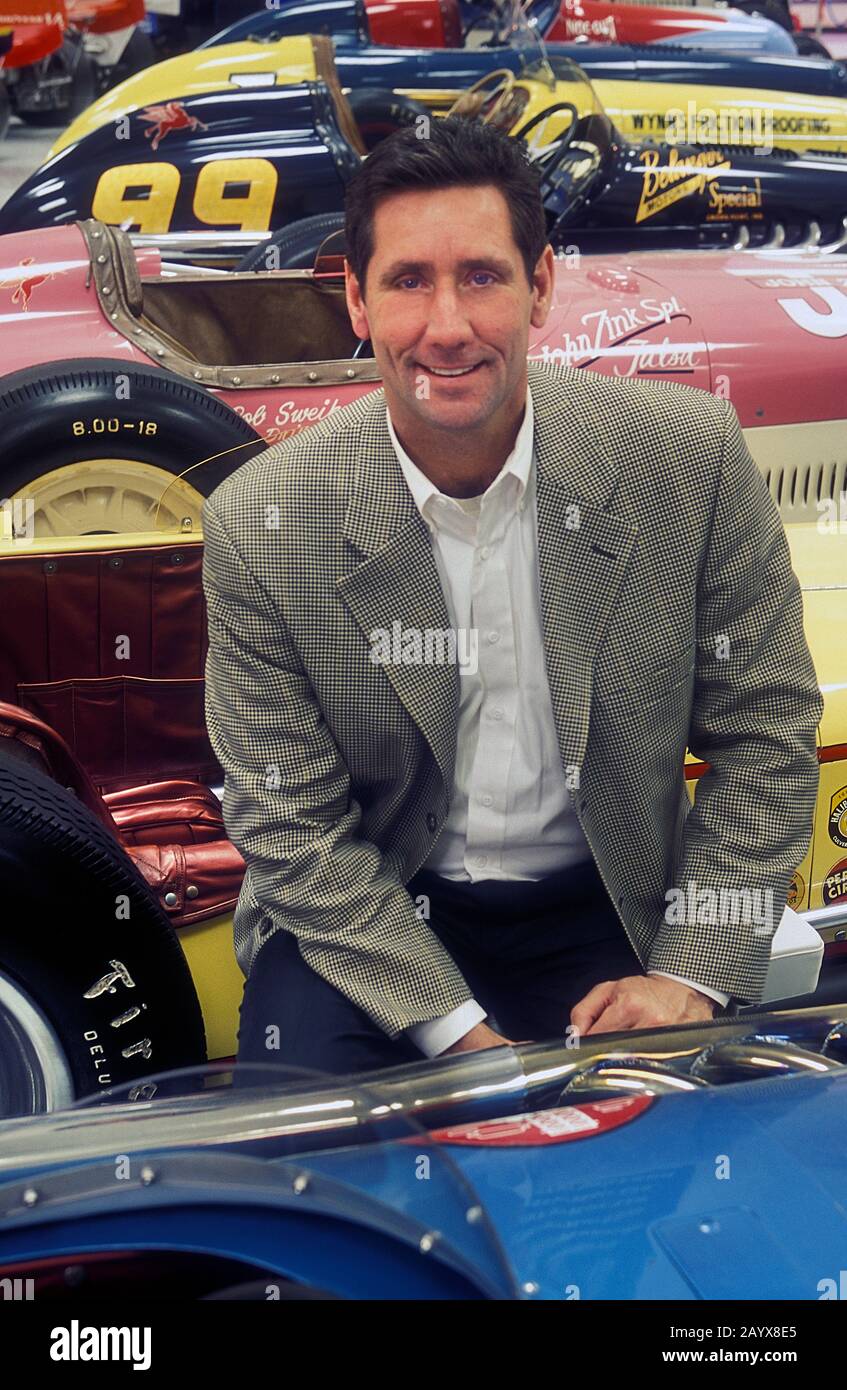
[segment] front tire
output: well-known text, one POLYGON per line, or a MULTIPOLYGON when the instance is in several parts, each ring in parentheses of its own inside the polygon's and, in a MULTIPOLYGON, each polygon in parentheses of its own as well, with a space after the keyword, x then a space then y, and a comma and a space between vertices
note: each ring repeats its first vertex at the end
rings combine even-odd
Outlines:
POLYGON ((62 1104, 61 1067, 69 1075, 73 1099, 143 1079, 154 1072, 202 1064, 207 1059, 201 1011, 189 970, 173 928, 116 837, 67 790, 11 752, 0 747, 0 891, 4 908, 0 923, 0 1032, 6 1045, 0 1067, 0 1099, 6 1113, 34 1113, 50 1106, 50 1084, 62 1104), (10 1045, 10 1016, 18 1034, 32 1027, 21 998, 35 1008, 61 1051, 52 1059, 54 1076, 44 1079, 45 1048, 33 1029, 27 1060, 10 1045))
POLYGON ((0 379, 0 494, 27 507, 29 532, 37 536, 115 534, 167 529, 199 534, 202 501, 227 476, 264 447, 264 440, 224 402, 163 369, 105 359, 81 359, 47 364, 0 379))

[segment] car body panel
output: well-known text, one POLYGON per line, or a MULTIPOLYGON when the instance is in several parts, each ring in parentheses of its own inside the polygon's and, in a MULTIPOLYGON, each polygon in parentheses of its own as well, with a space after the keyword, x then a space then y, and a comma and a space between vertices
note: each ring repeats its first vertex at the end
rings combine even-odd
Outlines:
MULTIPOLYGON (((194 1133, 145 1148, 132 1119, 162 1128, 174 1113, 183 1136, 188 1128, 175 1100, 155 1097, 105 1113, 102 1105, 2 1126, 4 1180, 0 1186, 0 1274, 38 1273, 29 1263, 52 1255, 69 1263, 82 1251, 187 1250, 224 1254, 254 1267, 354 1298, 492 1298, 539 1300, 820 1300, 840 1297, 845 1237, 843 1131, 847 1115, 847 1078, 841 1068, 829 1073, 722 1085, 677 1095, 619 1095, 510 1112, 501 1093, 485 1117, 428 1131, 395 1118, 390 1138, 353 1128, 344 1147, 308 1148, 308 1135, 289 1143, 285 1158, 275 1155, 275 1119, 287 1099, 281 1081, 247 1099, 238 1090, 204 1097, 199 1089, 186 1103, 194 1133), (114 1182, 114 1155, 85 1159, 105 1121, 131 1163, 123 1182, 114 1182), (37 1181, 38 1202, 21 1203, 20 1193, 37 1181), (210 1148, 210 1127, 226 1136, 210 1148), (27 1160, 43 1134, 37 1163, 27 1160), (243 1142, 251 1115, 253 1143, 243 1142)), ((386 1112, 399 1083, 386 1072, 334 1085, 348 1112, 386 1112)), ((475 1056, 462 1066, 465 1094, 485 1084, 492 1061, 475 1056)), ((306 1112, 332 1080, 303 1077, 293 1097, 306 1112)), ((422 1089, 437 1063, 415 1068, 422 1089)), ((791 1355, 787 1329, 776 1354, 791 1355)), ((637 1055, 638 1034, 623 1055, 637 1055)))

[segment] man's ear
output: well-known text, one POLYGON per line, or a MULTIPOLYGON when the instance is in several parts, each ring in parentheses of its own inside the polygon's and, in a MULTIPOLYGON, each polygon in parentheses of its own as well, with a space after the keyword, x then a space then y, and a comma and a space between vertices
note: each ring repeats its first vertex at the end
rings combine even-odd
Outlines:
POLYGON ((537 328, 543 327, 549 315, 554 291, 555 257, 552 248, 548 243, 537 263, 533 276, 533 302, 531 314, 531 324, 537 328))
POLYGON ((370 337, 370 333, 366 308, 358 280, 351 268, 349 262, 345 261, 345 289, 346 301, 349 315, 354 332, 360 339, 365 340, 370 337))

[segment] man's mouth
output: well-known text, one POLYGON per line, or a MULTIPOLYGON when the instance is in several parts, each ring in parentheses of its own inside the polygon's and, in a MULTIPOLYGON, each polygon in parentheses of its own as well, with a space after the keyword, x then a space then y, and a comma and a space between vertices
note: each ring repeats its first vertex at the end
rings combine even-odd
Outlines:
POLYGON ((427 372, 435 376, 449 378, 468 376, 484 365, 483 363, 479 362, 466 366, 449 368, 430 366, 426 364, 419 364, 427 372))

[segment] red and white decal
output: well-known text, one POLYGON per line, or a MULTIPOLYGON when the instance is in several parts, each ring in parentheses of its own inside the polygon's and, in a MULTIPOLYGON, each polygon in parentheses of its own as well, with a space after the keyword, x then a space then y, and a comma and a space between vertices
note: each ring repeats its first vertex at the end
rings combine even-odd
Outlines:
POLYGON ((617 1098, 501 1118, 496 1120, 476 1122, 432 1131, 431 1137, 441 1143, 499 1147, 532 1146, 560 1143, 593 1136, 617 1128, 636 1118, 652 1104, 654 1098, 650 1096, 617 1098))
POLYGON ((208 130, 207 126, 198 118, 187 113, 182 101, 171 101, 167 103, 149 106, 138 113, 140 120, 149 124, 144 133, 145 137, 151 139, 151 149, 156 151, 164 137, 173 131, 186 130, 193 132, 197 130, 208 130))

